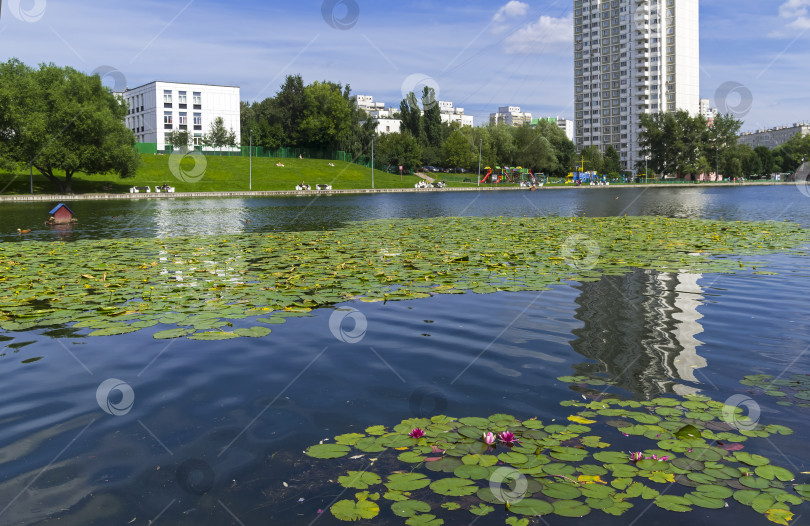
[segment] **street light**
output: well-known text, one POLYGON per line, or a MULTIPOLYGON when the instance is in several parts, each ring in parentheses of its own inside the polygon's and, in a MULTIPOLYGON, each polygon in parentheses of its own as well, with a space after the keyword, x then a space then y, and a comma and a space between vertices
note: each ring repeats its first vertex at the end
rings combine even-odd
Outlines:
POLYGON ((249 132, 249 138, 250 136, 249 145, 250 143, 249 150, 249 190, 252 191, 252 128, 249 132))
POLYGON ((374 189, 374 135, 372 135, 371 152, 371 171, 372 189, 374 189))
POLYGON ((482 139, 480 139, 479 142, 479 156, 478 171, 477 186, 480 187, 481 175, 481 159, 482 143, 482 139))

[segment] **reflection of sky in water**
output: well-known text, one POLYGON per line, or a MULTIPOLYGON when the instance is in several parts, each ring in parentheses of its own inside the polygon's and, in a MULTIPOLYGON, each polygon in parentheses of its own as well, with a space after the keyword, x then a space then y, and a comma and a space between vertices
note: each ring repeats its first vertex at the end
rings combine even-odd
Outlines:
POLYGON ((225 199, 219 200, 184 201, 182 207, 178 209, 177 203, 166 200, 156 200, 153 216, 156 237, 173 237, 236 234, 244 232, 249 216, 245 201, 240 199, 225 199))

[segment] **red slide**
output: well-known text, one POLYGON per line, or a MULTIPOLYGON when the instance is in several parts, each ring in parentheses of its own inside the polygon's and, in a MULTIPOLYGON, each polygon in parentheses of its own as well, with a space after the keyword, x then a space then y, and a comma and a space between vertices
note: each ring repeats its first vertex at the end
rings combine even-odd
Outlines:
POLYGON ((486 182, 489 177, 491 176, 492 172, 491 168, 487 173, 479 182, 480 183, 486 182))

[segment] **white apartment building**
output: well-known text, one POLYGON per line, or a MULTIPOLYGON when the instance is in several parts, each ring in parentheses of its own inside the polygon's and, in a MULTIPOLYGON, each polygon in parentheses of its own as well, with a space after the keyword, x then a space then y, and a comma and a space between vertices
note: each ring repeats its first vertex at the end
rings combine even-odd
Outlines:
POLYGON ((455 108, 453 102, 447 101, 438 101, 441 114, 441 119, 443 123, 449 123, 453 122, 457 123, 461 126, 474 126, 474 120, 473 116, 464 114, 464 108, 455 108))
POLYGON ((356 104, 359 109, 362 109, 368 112, 384 110, 384 103, 374 102, 373 96, 369 95, 356 95, 356 104))
POLYGON ((754 148, 761 146, 765 146, 772 149, 787 142, 793 137, 797 135, 805 136, 810 135, 810 123, 795 123, 789 126, 780 126, 768 129, 763 129, 752 132, 743 133, 739 136, 738 143, 748 145, 754 148))
POLYGON ((711 108, 711 104, 709 99, 699 99, 699 111, 700 115, 704 117, 710 126, 712 126, 714 119, 718 114, 718 110, 715 108, 711 108))
POLYGON ((575 143, 578 150, 594 145, 603 151, 611 144, 618 152, 626 169, 633 169, 642 156, 638 142, 641 114, 685 110, 695 116, 699 110, 699 0, 574 0, 574 26, 575 120, 575 143))
POLYGON ((227 130, 233 130, 238 140, 240 136, 240 87, 155 81, 144 85, 124 91, 121 96, 128 105, 129 111, 125 119, 126 124, 135 134, 137 142, 148 143, 156 143, 159 151, 166 148, 166 134, 174 130, 188 131, 194 146, 202 145, 202 136, 209 132, 215 119, 221 117, 227 130))
POLYGON ((517 127, 522 126, 527 123, 531 124, 532 120, 532 114, 522 112, 520 106, 505 106, 499 108, 497 113, 490 113, 490 124, 495 125, 503 123, 508 125, 517 127))

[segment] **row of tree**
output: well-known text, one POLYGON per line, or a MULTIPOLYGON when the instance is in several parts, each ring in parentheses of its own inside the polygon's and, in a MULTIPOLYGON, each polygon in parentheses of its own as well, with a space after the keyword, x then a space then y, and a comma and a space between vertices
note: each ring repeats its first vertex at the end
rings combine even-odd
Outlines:
MULTIPOLYGON (((220 148, 225 147, 235 147, 239 145, 238 139, 233 129, 226 129, 223 117, 216 117, 212 123, 209 131, 202 136, 202 145, 208 147, 220 148)), ((174 129, 165 135, 165 142, 172 145, 175 148, 186 148, 192 144, 192 134, 187 130, 174 129)))
MULTIPOLYGON (((773 149, 763 146, 754 148, 737 142, 742 122, 731 115, 718 115, 710 126, 703 116, 691 116, 686 110, 673 113, 641 115, 641 123, 644 129, 640 134, 640 144, 647 159, 650 172, 661 174, 675 174, 681 177, 713 173, 720 173, 726 178, 767 176, 773 173, 795 171, 804 159, 810 159, 810 136, 796 136, 784 144, 773 149)), ((645 168, 643 160, 636 168, 641 174, 645 168)))

